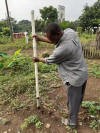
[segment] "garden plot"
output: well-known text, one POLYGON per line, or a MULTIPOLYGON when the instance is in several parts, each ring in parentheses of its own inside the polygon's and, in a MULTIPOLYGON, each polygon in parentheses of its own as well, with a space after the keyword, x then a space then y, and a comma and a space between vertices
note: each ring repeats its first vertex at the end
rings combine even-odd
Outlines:
MULTIPOLYGON (((39 111, 36 107, 35 92, 35 86, 34 67, 34 63, 31 56, 27 56, 32 54, 32 50, 30 48, 30 52, 29 50, 22 50, 24 51, 17 50, 14 54, 10 55, 11 54, 2 53, 0 57, 0 92, 0 129, 1 129, 0 133, 7 131, 12 133, 16 132, 29 133, 34 133, 32 132, 41 133, 39 132, 46 133, 58 133, 75 132, 84 133, 84 131, 88 133, 98 132, 98 131, 100 127, 100 103, 99 99, 100 93, 100 85, 99 60, 86 60, 89 70, 89 77, 87 86, 86 90, 85 101, 82 105, 82 106, 79 117, 79 126, 77 130, 73 130, 73 131, 68 127, 65 126, 61 124, 61 118, 63 117, 67 117, 68 112, 66 108, 66 90, 57 72, 57 66, 55 65, 49 66, 45 64, 39 63, 38 62, 39 72, 39 86, 41 98, 41 108, 39 111)), ((40 53, 40 57, 43 51, 42 47, 38 53, 40 53)), ((51 53, 52 51, 53 50, 48 51, 51 53)), ((44 50, 45 51, 47 51, 47 49, 44 50)))

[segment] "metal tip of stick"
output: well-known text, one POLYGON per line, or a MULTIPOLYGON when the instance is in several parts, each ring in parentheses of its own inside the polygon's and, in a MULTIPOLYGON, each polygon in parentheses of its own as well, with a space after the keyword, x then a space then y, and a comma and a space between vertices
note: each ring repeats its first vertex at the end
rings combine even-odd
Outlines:
POLYGON ((42 109, 39 107, 41 106, 37 107, 38 110, 42 109))

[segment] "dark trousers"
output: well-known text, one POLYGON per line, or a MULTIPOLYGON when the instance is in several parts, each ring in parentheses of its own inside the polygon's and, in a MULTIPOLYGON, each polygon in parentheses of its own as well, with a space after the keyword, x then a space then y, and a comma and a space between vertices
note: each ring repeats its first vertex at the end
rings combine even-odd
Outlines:
POLYGON ((69 119, 70 123, 72 123, 76 124, 77 122, 78 113, 80 108, 81 103, 82 103, 85 91, 87 80, 82 86, 76 87, 69 84, 66 84, 67 88, 67 95, 68 99, 67 104, 69 111, 69 119))

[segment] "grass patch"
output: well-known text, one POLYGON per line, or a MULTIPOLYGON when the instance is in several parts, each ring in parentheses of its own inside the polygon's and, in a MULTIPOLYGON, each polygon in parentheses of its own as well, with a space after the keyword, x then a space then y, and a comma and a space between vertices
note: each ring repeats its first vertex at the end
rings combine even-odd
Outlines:
POLYGON ((92 35, 84 33, 80 36, 80 40, 82 44, 90 44, 90 42, 96 39, 96 35, 94 33, 93 35, 91 34, 92 35))
MULTIPOLYGON (((25 56, 19 52, 21 52, 20 48, 19 50, 16 51, 13 56, 5 55, 7 54, 2 54, 2 56, 0 56, 0 64, 2 64, 2 67, 0 67, 0 85, 1 83, 0 90, 0 100, 2 104, 11 104, 11 108, 12 107, 15 109, 19 109, 23 107, 24 107, 23 103, 20 102, 22 101, 18 101, 18 97, 20 97, 20 95, 27 96, 32 100, 35 98, 35 81, 34 66, 34 62, 33 62, 31 57, 25 56)), ((42 96, 46 96, 46 90, 48 90, 50 89, 50 85, 48 88, 48 84, 51 82, 55 82, 60 79, 58 78, 57 77, 57 66, 55 65, 49 65, 51 66, 42 63, 38 63, 39 73, 39 87, 40 95, 42 96)))
MULTIPOLYGON (((33 48, 33 42, 31 37, 29 38, 29 42, 27 45, 25 42, 25 38, 24 37, 22 38, 16 39, 15 38, 13 42, 11 42, 9 37, 4 36, 3 38, 0 38, 0 52, 6 51, 14 49, 28 49, 33 48)), ((37 42, 37 46, 40 47, 54 47, 54 45, 42 42, 37 42)))
POLYGON ((89 70, 89 73, 97 78, 100 78, 100 64, 94 64, 96 63, 92 64, 92 66, 89 70))

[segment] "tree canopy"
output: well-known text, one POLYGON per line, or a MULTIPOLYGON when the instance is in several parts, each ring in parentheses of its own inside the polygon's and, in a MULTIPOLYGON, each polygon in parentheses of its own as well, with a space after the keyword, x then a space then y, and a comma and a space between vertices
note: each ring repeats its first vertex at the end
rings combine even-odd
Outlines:
POLYGON ((48 6, 50 7, 45 7, 42 9, 40 9, 41 18, 46 22, 44 23, 47 23, 56 22, 58 17, 57 9, 52 6, 48 6))
POLYGON ((100 0, 98 0, 98 1, 94 3, 94 5, 89 7, 88 5, 85 6, 82 14, 79 18, 81 28, 82 26, 85 31, 85 29, 88 30, 91 28, 93 28, 94 30, 94 28, 99 26, 100 22, 100 0))

